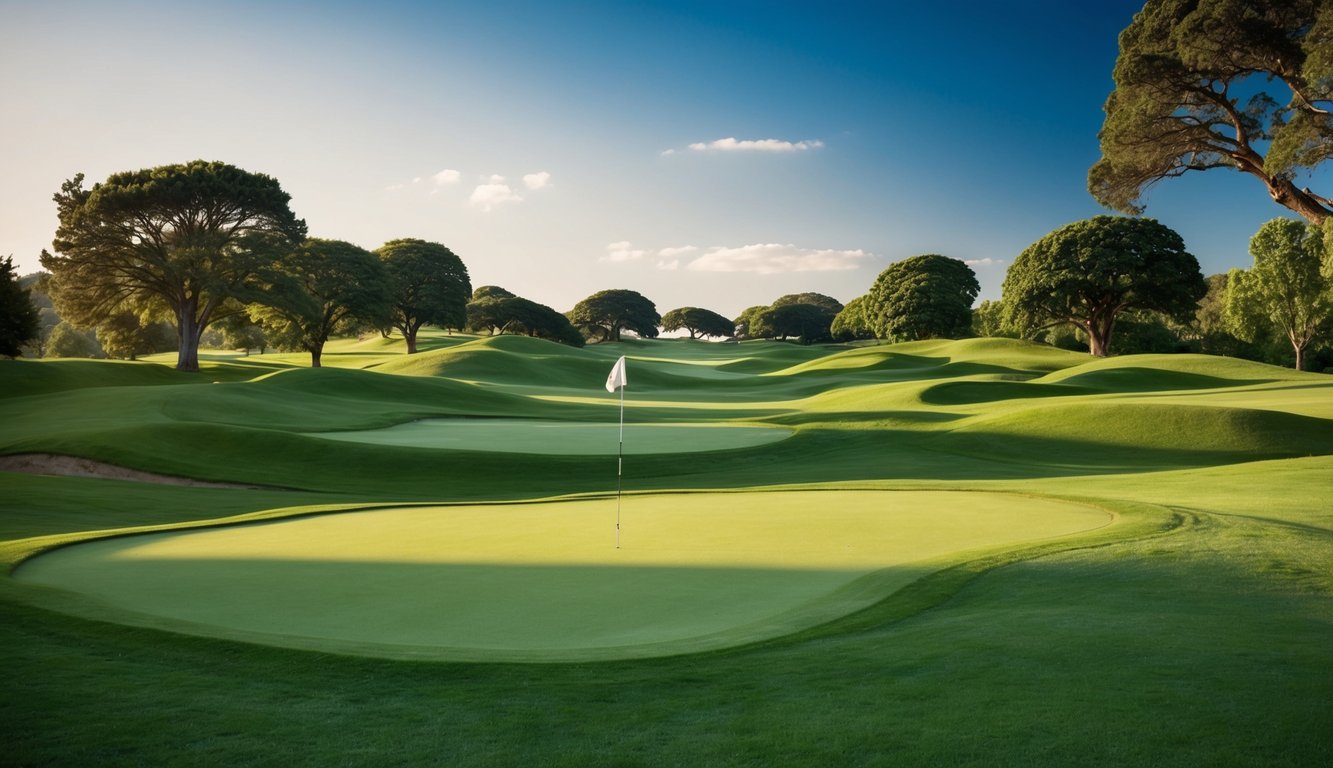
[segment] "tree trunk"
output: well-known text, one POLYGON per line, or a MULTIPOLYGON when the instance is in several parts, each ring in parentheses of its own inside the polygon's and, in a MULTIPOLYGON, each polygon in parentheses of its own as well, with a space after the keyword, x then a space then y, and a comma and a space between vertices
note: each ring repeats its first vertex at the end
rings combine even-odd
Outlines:
POLYGON ((417 328, 409 324, 406 324, 399 328, 403 333, 407 348, 407 355, 415 354, 417 350, 416 340, 417 336, 417 328))
POLYGON ((191 372, 198 372, 199 368, 198 357, 198 350, 203 326, 197 321, 195 316, 197 300, 192 298, 187 300, 177 308, 178 332, 178 338, 179 342, 177 370, 191 372))
POLYGON ((309 349, 311 356, 311 368, 321 368, 322 344, 321 344, 310 347, 309 349))
POLYGON ((1092 317, 1084 328, 1089 337, 1089 351, 1091 355, 1098 357, 1107 357, 1109 353, 1109 346, 1114 320, 1114 315, 1107 319, 1092 317))
POLYGON ((1308 342, 1301 342, 1296 338, 1295 334, 1289 334, 1289 340, 1291 341, 1295 354, 1295 362, 1294 369, 1300 371, 1304 371, 1304 350, 1308 342))

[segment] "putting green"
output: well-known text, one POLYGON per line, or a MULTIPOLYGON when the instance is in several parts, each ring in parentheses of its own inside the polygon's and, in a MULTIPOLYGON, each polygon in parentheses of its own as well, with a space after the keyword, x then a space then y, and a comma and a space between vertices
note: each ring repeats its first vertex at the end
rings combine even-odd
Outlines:
MULTIPOLYGON (((455 419, 426 419, 374 430, 308 433, 312 436, 335 440, 396 446, 557 455, 615 455, 619 450, 620 429, 618 423, 595 423, 516 419, 455 419)), ((680 453, 755 447, 787 438, 792 432, 781 427, 720 425, 696 423, 648 424, 625 424, 624 454, 680 453)))
POLYGON ((932 491, 813 491, 679 494, 626 497, 622 506, 621 549, 614 548, 614 499, 527 504, 389 508, 206 529, 130 536, 70 546, 29 560, 14 573, 22 581, 77 593, 71 609, 127 622, 264 643, 380 656, 501 660, 572 660, 663 655, 730 646, 811 627, 872 604, 924 574, 983 550, 1091 530, 1112 521, 1104 510, 1064 501, 995 493, 932 491))

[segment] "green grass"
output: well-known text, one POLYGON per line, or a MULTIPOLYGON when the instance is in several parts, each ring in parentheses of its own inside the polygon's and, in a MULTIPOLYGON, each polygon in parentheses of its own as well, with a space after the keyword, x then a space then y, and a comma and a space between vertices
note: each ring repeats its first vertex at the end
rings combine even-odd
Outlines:
MULTIPOLYGON (((481 339, 430 333, 412 359, 397 340, 336 341, 317 372, 299 354, 216 358, 195 378, 151 364, 0 361, 0 453, 63 452, 155 472, 266 485, 266 490, 197 489, 0 473, 0 557, 10 569, 39 551, 137 526, 208 525, 237 516, 266 524, 157 534, 165 541, 217 542, 223 532, 268 531, 257 542, 316 543, 309 525, 374 521, 361 513, 274 519, 290 511, 535 500, 570 494, 603 494, 557 504, 469 507, 475 530, 488 512, 605 506, 614 487, 614 458, 342 443, 304 433, 383 429, 427 418, 464 416, 566 422, 571 429, 615 422, 618 401, 599 387, 616 356, 631 357, 626 417, 631 424, 705 423, 739 430, 766 423, 790 428, 791 437, 767 445, 626 458, 627 504, 671 505, 680 499, 889 498, 1019 498, 1113 510, 1117 524, 1032 543, 965 526, 960 535, 925 517, 908 527, 956 543, 980 534, 990 545, 962 552, 822 525, 837 504, 800 503, 780 513, 752 502, 723 505, 740 532, 770 530, 799 543, 772 568, 774 545, 733 563, 706 559, 703 543, 631 565, 591 559, 548 530, 545 565, 503 547, 486 561, 410 567, 387 556, 314 574, 314 594, 357 595, 347 577, 386 585, 471 568, 472 591, 532 592, 534 621, 491 630, 490 638, 589 638, 597 631, 568 600, 594 595, 607 574, 710 604, 717 610, 662 616, 662 628, 723 618, 748 596, 795 594, 847 568, 821 546, 902 547, 931 562, 874 568, 821 594, 827 613, 676 656, 569 663, 468 663, 360 658, 165 631, 126 619, 121 606, 70 614, 78 601, 12 577, 0 580, 0 647, 9 681, 0 703, 1 762, 18 765, 448 764, 453 765, 1321 765, 1333 759, 1333 504, 1333 379, 1233 360, 1198 356, 1129 356, 1100 361, 1050 348, 996 339, 849 347, 634 341, 575 350, 525 338, 481 339)), ((283 561, 248 554, 231 569, 215 557, 149 563, 230 573, 261 589, 284 572, 329 560, 283 561)), ((130 536, 42 555, 16 572, 76 556, 84 546, 132 549, 144 541, 130 536)), ((667 601, 618 605, 624 623, 646 627, 667 601)), ((334 602, 318 595, 285 611, 327 621, 317 610, 334 602)), ((648 522, 627 517, 625 555, 636 551, 648 522)), ((676 532, 713 529, 669 514, 658 521, 676 532)), ((245 603, 242 588, 211 588, 218 602, 245 603)), ((183 606, 223 611, 187 594, 183 606)))
POLYGON ((106 605, 128 612, 119 620, 283 645, 375 655, 478 660, 591 660, 672 654, 726 647, 789 634, 873 605, 941 564, 975 557, 978 551, 1097 529, 1110 523, 1110 513, 1093 507, 1001 493, 822 491, 631 496, 624 501, 622 546, 612 549, 611 500, 497 506, 403 507, 290 519, 264 524, 114 538, 68 547, 31 560, 16 571, 17 580, 92 597, 96 616, 111 616, 106 605))

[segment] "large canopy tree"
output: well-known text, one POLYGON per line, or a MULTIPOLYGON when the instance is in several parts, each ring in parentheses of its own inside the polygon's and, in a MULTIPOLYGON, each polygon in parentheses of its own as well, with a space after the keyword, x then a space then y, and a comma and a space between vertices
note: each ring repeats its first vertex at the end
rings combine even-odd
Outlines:
POLYGON ((1011 324, 1028 332, 1061 324, 1074 324, 1088 335, 1090 353, 1106 357, 1117 315, 1129 309, 1153 310, 1184 321, 1191 317, 1206 289, 1196 258, 1185 250, 1179 234, 1151 219, 1099 216, 1060 227, 1031 245, 1012 262, 1001 289, 1011 324))
POLYGON ((837 313, 824 306, 811 303, 797 303, 779 304, 775 303, 753 317, 750 326, 750 335, 765 338, 776 338, 784 341, 790 337, 798 337, 802 344, 813 344, 832 340, 831 325, 837 313))
POLYGON ((1269 326, 1286 336, 1295 353, 1295 369, 1304 370, 1304 353, 1311 341, 1333 329, 1333 261, 1328 253, 1321 233, 1313 226, 1289 219, 1278 218, 1265 222, 1251 240, 1249 249, 1255 261, 1251 270, 1234 270, 1229 274, 1225 314, 1229 328, 1242 339, 1255 340, 1269 326))
POLYGON ((1329 0, 1150 0, 1119 37, 1120 53, 1114 69, 1115 88, 1105 104, 1105 122, 1100 134, 1102 157, 1089 172, 1089 190, 1100 203, 1126 213, 1140 213, 1142 191, 1156 181, 1194 171, 1223 167, 1236 169, 1262 181, 1273 200, 1318 225, 1333 215, 1333 199, 1295 184, 1297 171, 1313 168, 1333 155, 1333 4, 1329 0))
POLYGON ((398 329, 403 334, 409 355, 417 352, 417 335, 421 327, 428 323, 445 328, 463 328, 467 322, 466 307, 473 291, 465 264, 451 250, 440 244, 417 239, 406 238, 391 240, 375 251, 388 268, 394 297, 390 326, 398 329))
POLYGON ((281 346, 298 348, 310 352, 312 367, 321 367, 322 351, 327 341, 336 331, 358 322, 370 327, 378 328, 388 324, 393 298, 387 269, 375 254, 351 243, 335 240, 309 238, 283 261, 265 303, 250 306, 250 317, 262 327, 268 341, 281 346))
POLYGON ((655 338, 658 334, 658 326, 661 320, 654 303, 636 291, 625 289, 611 289, 598 292, 579 302, 567 315, 572 324, 600 340, 620 341, 621 330, 629 330, 643 338, 655 338))
POLYGON ((866 296, 862 311, 876 337, 896 341, 906 341, 933 338, 961 338, 971 333, 971 307, 980 289, 974 271, 960 260, 936 254, 927 254, 909 258, 890 265, 878 277, 866 296))
POLYGON ((52 273, 52 295, 61 317, 88 328, 121 311, 145 315, 162 310, 174 319, 179 339, 177 369, 197 372, 199 337, 211 323, 243 310, 242 303, 259 299, 265 276, 285 254, 305 237, 305 223, 295 217, 288 205, 290 198, 273 178, 222 163, 200 161, 116 174, 86 190, 81 173, 63 184, 55 199, 59 221, 54 244, 56 254, 42 253, 42 265, 52 273))
POLYGON ((39 314, 30 297, 29 290, 22 286, 12 261, 12 256, 6 256, 0 263, 0 355, 11 358, 17 357, 25 344, 37 338, 40 332, 39 314))
POLYGON ((735 323, 715 312, 697 307, 682 307, 668 311, 661 317, 662 329, 669 332, 684 329, 692 340, 701 336, 730 337, 735 331, 735 323))

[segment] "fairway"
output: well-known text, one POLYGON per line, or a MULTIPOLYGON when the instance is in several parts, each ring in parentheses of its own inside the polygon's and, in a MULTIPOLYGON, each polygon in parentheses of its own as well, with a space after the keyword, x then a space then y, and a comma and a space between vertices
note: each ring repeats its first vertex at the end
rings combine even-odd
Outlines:
MULTIPOLYGON (((361 443, 419 448, 437 448, 494 452, 558 455, 617 455, 621 433, 619 423, 593 423, 524 419, 460 419, 419 420, 382 429, 311 433, 315 437, 361 443)), ((789 430, 777 427, 720 425, 700 423, 626 424, 624 428, 624 454, 683 453, 756 447, 784 439, 792 435, 789 430)))
POLYGON ((987 550, 1089 530, 1111 523, 1110 513, 1082 504, 1001 493, 925 491, 812 491, 794 492, 666 494, 625 498, 621 549, 614 548, 614 499, 503 505, 405 507, 303 517, 267 523, 124 537, 67 547, 31 560, 14 574, 22 581, 78 593, 124 613, 123 621, 280 645, 380 656, 457 659, 562 660, 654 656, 724 647, 791 633, 864 608, 932 570, 987 550))

